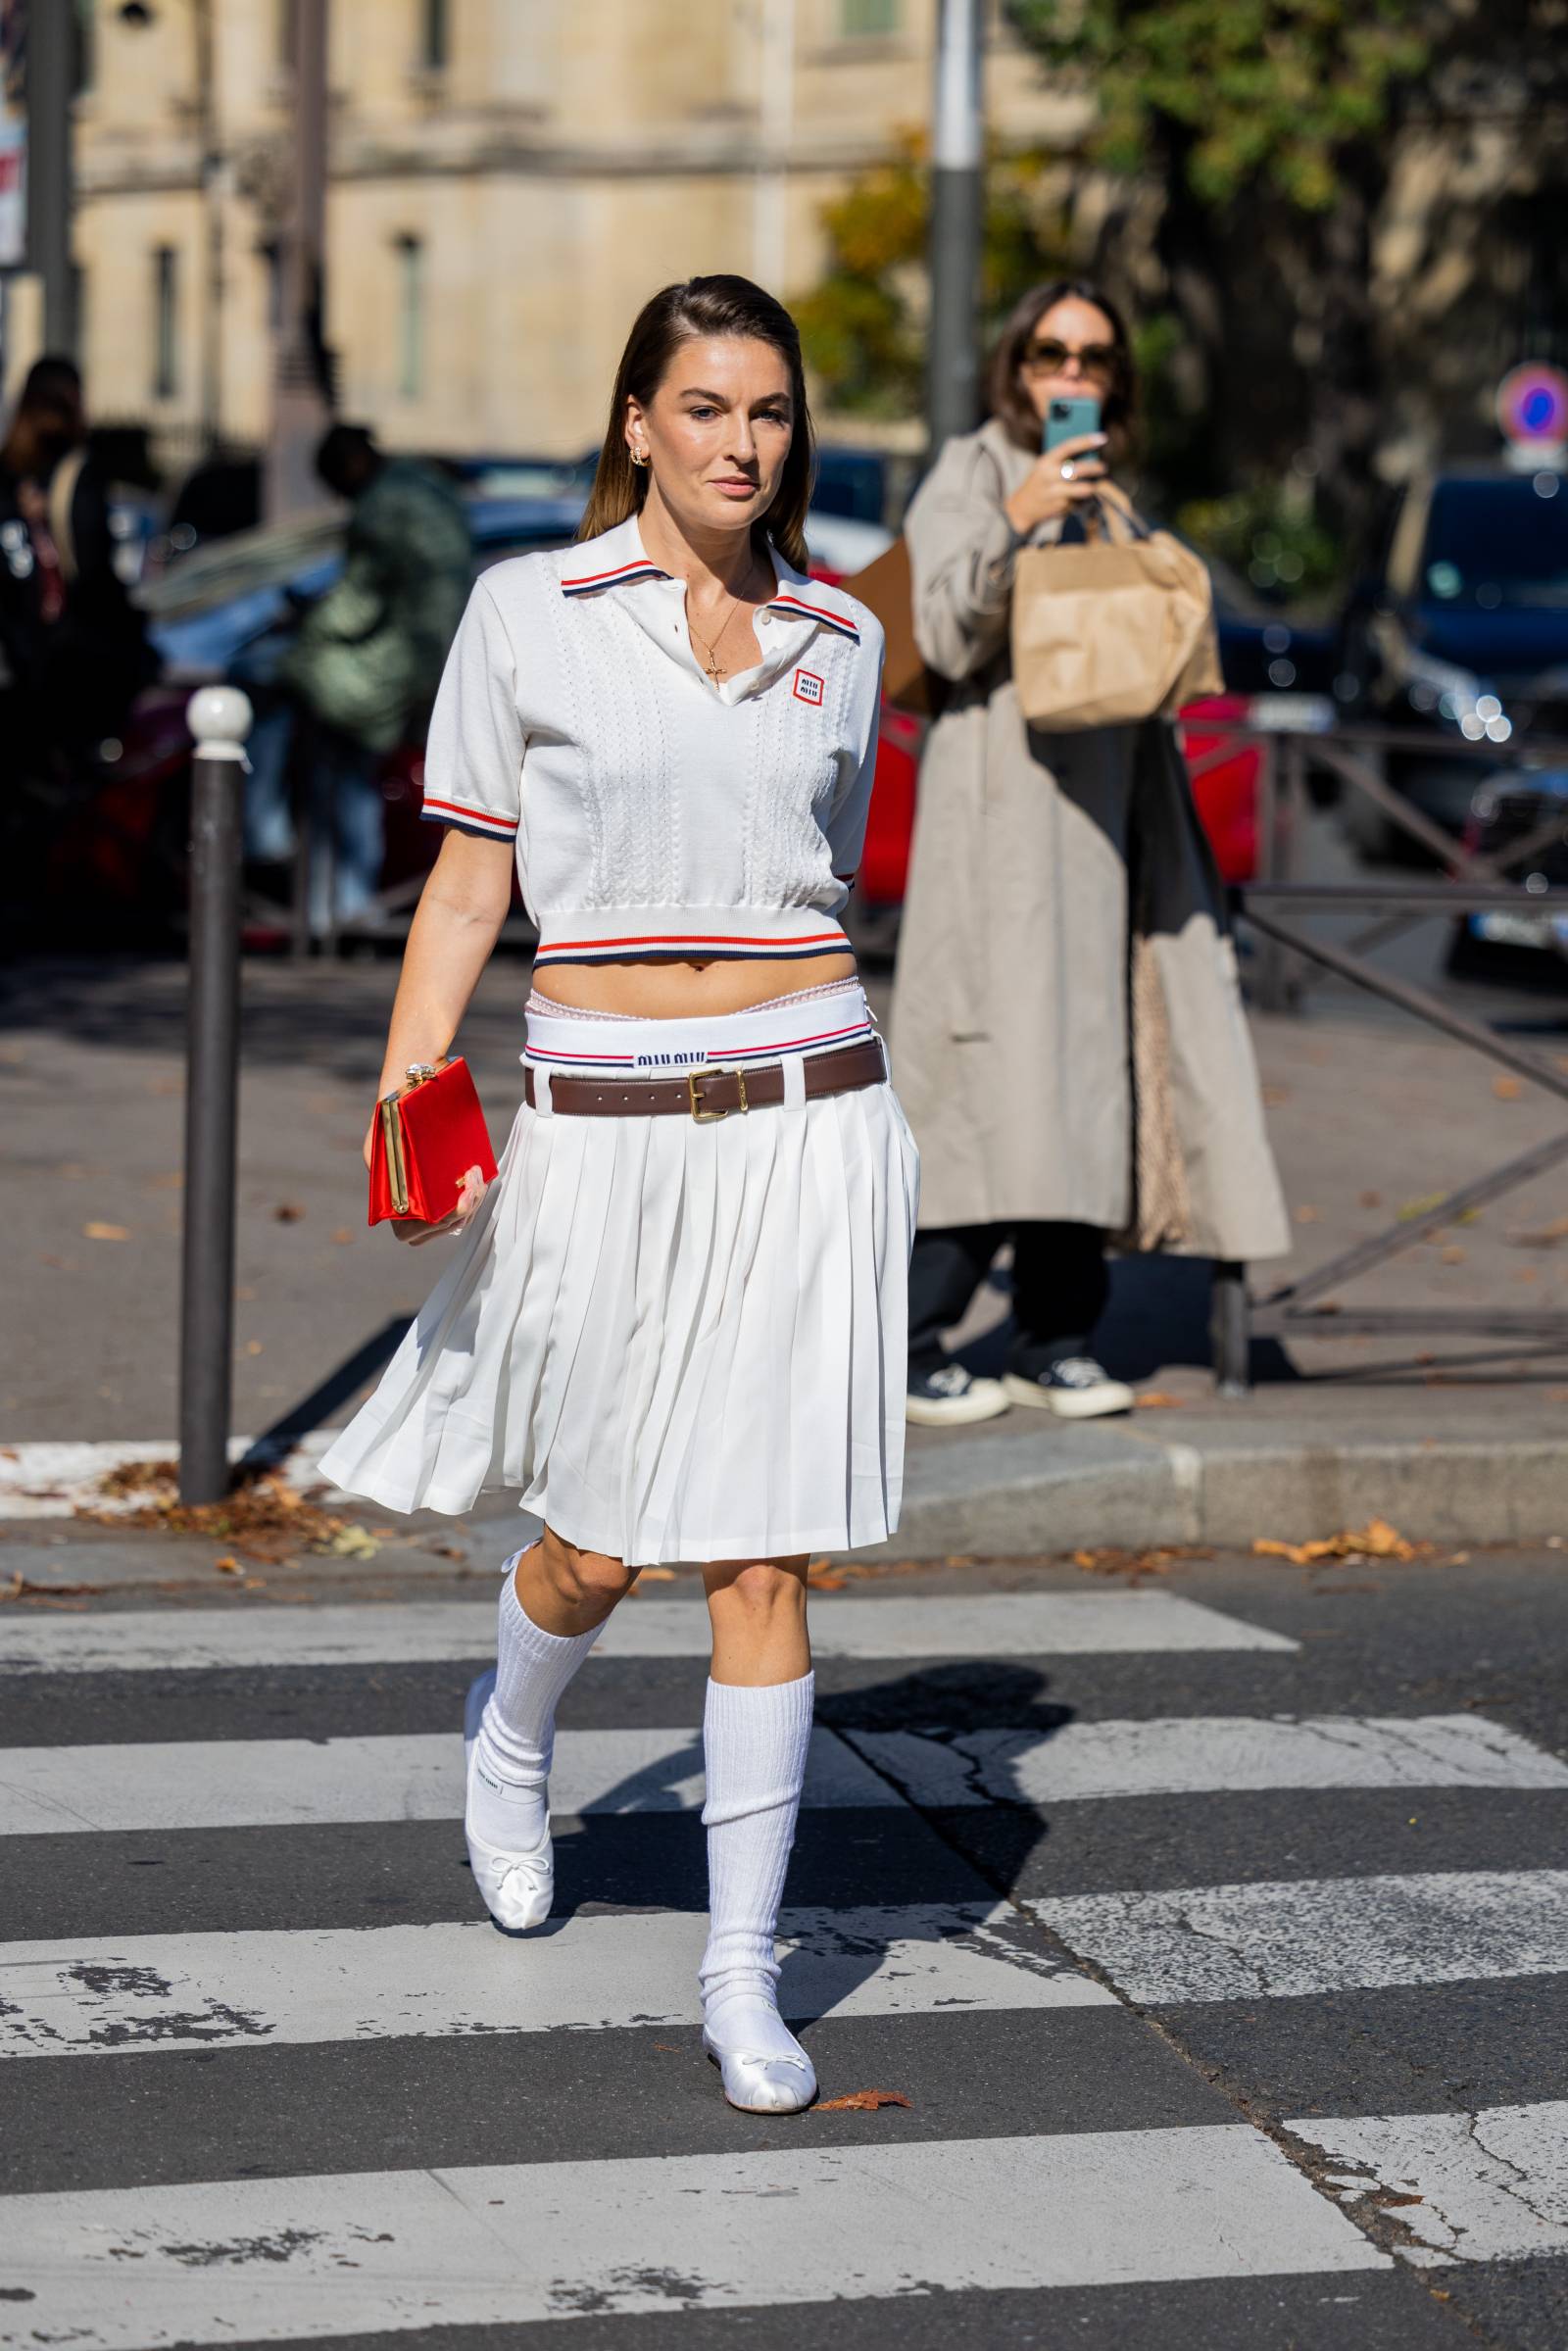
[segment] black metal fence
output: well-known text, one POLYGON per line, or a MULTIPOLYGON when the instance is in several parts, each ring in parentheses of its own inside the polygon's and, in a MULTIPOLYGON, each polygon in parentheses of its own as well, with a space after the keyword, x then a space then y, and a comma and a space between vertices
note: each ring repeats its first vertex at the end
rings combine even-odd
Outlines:
MULTIPOLYGON (((1490 853, 1468 845, 1437 825, 1389 783, 1377 761, 1386 751, 1474 761, 1479 782, 1502 763, 1501 746, 1435 731, 1346 725, 1327 733, 1276 733, 1204 720, 1204 730, 1225 738, 1195 774, 1251 743, 1259 749, 1256 878, 1231 889, 1233 911, 1257 940, 1253 995, 1259 1010, 1298 1012, 1315 978, 1329 972, 1384 1000, 1568 1103, 1568 1075, 1433 993, 1376 965, 1367 957, 1420 920, 1497 908, 1568 916, 1568 891, 1511 878, 1568 836, 1568 802, 1490 853), (1422 846, 1446 878, 1326 883, 1299 878, 1297 871, 1314 769, 1346 791, 1367 795, 1390 824, 1422 846), (1287 916, 1308 911, 1366 914, 1371 919, 1343 946, 1312 935, 1287 916)), ((1339 1299, 1341 1287, 1568 1158, 1568 1128, 1436 1202, 1427 1213, 1396 1225, 1255 1299, 1249 1299, 1243 1267, 1217 1268, 1213 1329, 1216 1372, 1222 1396, 1247 1393, 1251 1337, 1296 1335, 1480 1333, 1534 1342, 1568 1342, 1568 1314, 1496 1309, 1361 1310, 1339 1299), (1335 1292, 1332 1319, 1320 1300, 1335 1292)), ((1508 741, 1505 763, 1509 774, 1568 766, 1568 741, 1521 733, 1508 741)))

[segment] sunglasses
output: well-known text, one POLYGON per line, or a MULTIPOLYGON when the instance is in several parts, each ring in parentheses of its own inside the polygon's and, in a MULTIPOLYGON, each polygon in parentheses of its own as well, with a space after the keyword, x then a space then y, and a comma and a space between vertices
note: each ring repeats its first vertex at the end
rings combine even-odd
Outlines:
POLYGON ((1020 362, 1024 372, 1034 374, 1060 371, 1069 359, 1076 358, 1086 375, 1109 377, 1116 373, 1119 364, 1119 353, 1114 345, 1103 343, 1093 343, 1078 347, 1070 347, 1056 339, 1034 340, 1024 348, 1020 362))

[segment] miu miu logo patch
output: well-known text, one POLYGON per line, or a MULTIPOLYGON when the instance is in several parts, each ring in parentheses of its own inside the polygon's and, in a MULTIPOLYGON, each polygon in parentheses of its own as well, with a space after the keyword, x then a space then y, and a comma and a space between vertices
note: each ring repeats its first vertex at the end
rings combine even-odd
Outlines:
POLYGON ((824 680, 818 675, 799 668, 794 675, 793 691, 796 698, 813 706, 821 706, 824 694, 824 680))

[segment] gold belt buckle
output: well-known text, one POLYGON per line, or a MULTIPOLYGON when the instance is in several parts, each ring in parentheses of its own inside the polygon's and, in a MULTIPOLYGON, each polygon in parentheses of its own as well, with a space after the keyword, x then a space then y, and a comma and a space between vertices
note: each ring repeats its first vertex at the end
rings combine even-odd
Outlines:
MULTIPOLYGON (((704 1107, 698 1085, 699 1071, 689 1071, 686 1078, 692 1118, 698 1123, 710 1123, 719 1121, 730 1115, 729 1109, 710 1109, 704 1107)), ((721 1074, 734 1074, 739 1086, 739 1102, 735 1106, 742 1114, 749 1109, 744 1069, 721 1074)))

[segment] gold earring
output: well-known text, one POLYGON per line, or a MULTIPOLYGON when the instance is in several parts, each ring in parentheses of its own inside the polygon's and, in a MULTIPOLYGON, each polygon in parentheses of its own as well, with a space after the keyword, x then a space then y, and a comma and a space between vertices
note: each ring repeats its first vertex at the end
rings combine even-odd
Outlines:
POLYGON ((644 467, 649 464, 647 452, 632 448, 630 452, 631 462, 635 466, 644 467))

